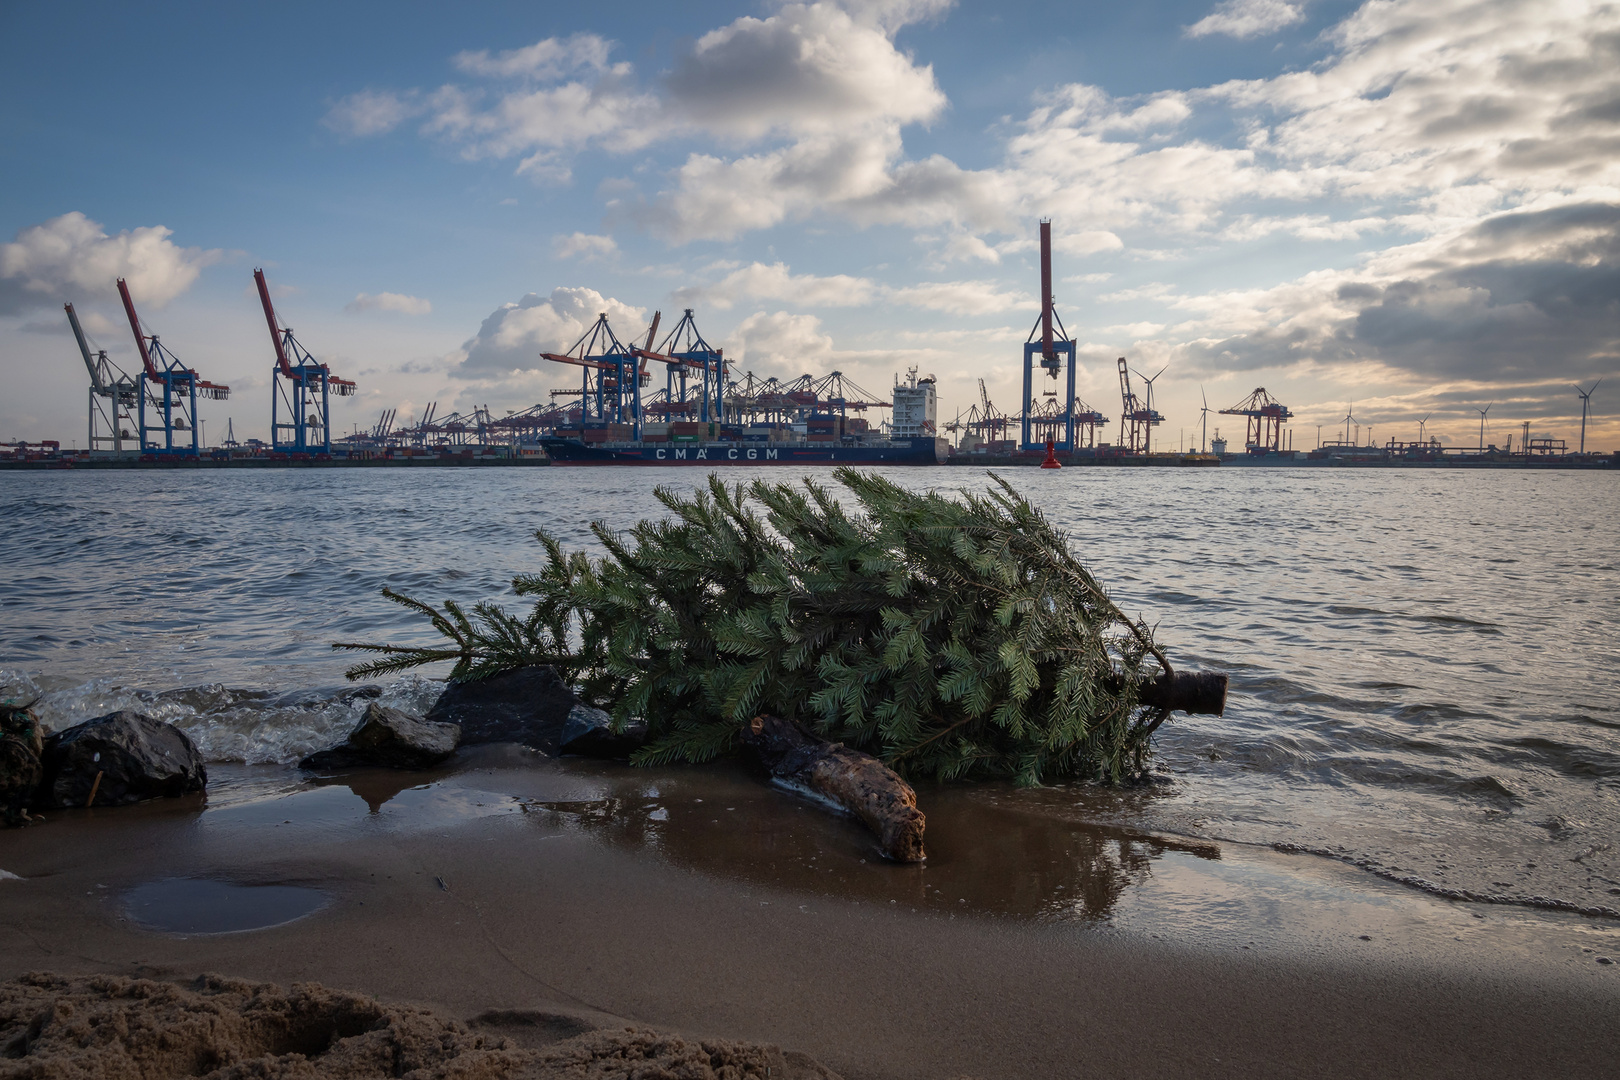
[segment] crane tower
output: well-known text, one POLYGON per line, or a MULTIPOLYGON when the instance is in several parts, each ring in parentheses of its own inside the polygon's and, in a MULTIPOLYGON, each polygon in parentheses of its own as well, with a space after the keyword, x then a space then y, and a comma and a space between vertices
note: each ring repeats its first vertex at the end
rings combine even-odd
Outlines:
POLYGON ((637 364, 637 356, 616 337, 604 312, 586 333, 564 354, 541 352, 541 358, 582 368, 581 398, 581 424, 583 428, 604 428, 610 425, 627 425, 631 427, 629 439, 641 440, 643 422, 640 392, 643 378, 637 364))
POLYGON ((196 456, 200 451, 197 417, 198 397, 223 400, 229 396, 229 387, 201 379, 195 370, 186 368, 160 341, 158 336, 144 334, 125 279, 118 278, 117 285, 143 365, 140 377, 142 392, 137 395, 139 446, 143 454, 181 455, 196 456), (188 429, 190 434, 188 447, 184 436, 188 429))
POLYGON ((1221 415, 1241 415, 1247 418, 1247 436, 1245 442, 1247 452, 1253 456, 1280 452, 1283 424, 1294 416, 1290 410, 1270 396, 1264 387, 1254 389, 1247 398, 1230 408, 1219 410, 1221 415))
POLYGON ((1035 358, 1039 356, 1039 366, 1054 385, 1041 396, 1057 398, 1056 384, 1067 360, 1066 398, 1061 414, 1062 438, 1054 438, 1055 449, 1073 452, 1075 447, 1076 350, 1053 307, 1050 220, 1042 220, 1039 226, 1040 245, 1042 306, 1041 316, 1024 345, 1022 423, 1020 447, 1024 450, 1044 449, 1046 443, 1034 441, 1033 425, 1037 416, 1046 411, 1035 400, 1034 380, 1035 358))
POLYGON ((285 452, 331 454, 330 395, 352 396, 357 383, 333 376, 328 366, 315 360, 297 340, 291 328, 283 328, 278 322, 263 269, 255 269, 254 276, 275 351, 276 364, 272 371, 272 450, 285 452), (287 419, 282 419, 283 408, 287 419))
POLYGON ((93 354, 72 304, 67 302, 64 306, 91 380, 88 397, 88 445, 92 454, 109 451, 116 457, 124 456, 124 440, 134 442, 141 388, 137 382, 111 362, 105 350, 98 350, 93 354))
POLYGON ((692 309, 684 309, 683 317, 655 351, 652 346, 660 315, 655 313, 645 348, 631 350, 642 360, 656 360, 666 364, 665 413, 696 411, 698 422, 725 421, 726 367, 722 351, 711 347, 696 328, 692 309), (695 372, 698 385, 688 386, 688 379, 695 372))
POLYGON ((1161 424, 1165 418, 1152 407, 1151 398, 1145 406, 1132 389, 1128 364, 1124 356, 1117 359, 1121 387, 1123 414, 1121 435, 1126 439, 1121 450, 1133 454, 1150 452, 1152 428, 1161 424))

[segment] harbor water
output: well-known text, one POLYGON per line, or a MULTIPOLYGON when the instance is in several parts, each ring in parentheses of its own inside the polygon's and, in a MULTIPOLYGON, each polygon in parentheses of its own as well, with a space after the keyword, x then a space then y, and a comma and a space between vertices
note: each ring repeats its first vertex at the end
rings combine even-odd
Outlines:
MULTIPOLYGON (((1159 783, 1117 792, 1064 784, 1022 791, 998 785, 920 795, 960 819, 978 798, 1024 820, 1077 821, 1205 842, 1264 845, 1334 858, 1435 893, 1620 916, 1620 480, 1609 474, 1281 469, 1010 469, 1007 476, 1071 536, 1074 549, 1127 612, 1145 617, 1178 667, 1227 671, 1233 680, 1225 717, 1174 717, 1158 737, 1159 783)), ((537 527, 589 549, 591 520, 622 528, 662 510, 653 488, 701 482, 696 471, 539 469, 17 473, 0 475, 0 500, 9 526, 0 547, 1 675, 41 695, 38 710, 53 729, 127 706, 180 723, 214 761, 279 767, 342 737, 364 705, 341 675, 353 658, 329 647, 339 640, 427 641, 432 632, 379 594, 384 585, 425 599, 517 603, 508 580, 538 564, 537 527)), ((989 482, 980 470, 900 467, 888 473, 904 484, 952 491, 989 482)), ((429 677, 387 683, 384 700, 425 709, 439 689, 429 677)), ((788 479, 782 470, 731 469, 726 480, 788 479)))

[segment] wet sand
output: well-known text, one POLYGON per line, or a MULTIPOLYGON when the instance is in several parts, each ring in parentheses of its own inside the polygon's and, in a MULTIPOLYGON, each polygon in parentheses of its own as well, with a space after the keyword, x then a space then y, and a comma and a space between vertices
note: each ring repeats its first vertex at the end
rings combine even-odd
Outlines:
MULTIPOLYGON (((1017 800, 986 789, 923 793, 931 857, 925 869, 879 864, 859 828, 729 770, 640 770, 545 760, 508 748, 485 748, 438 775, 362 774, 307 786, 287 770, 218 769, 210 797, 53 815, 48 825, 0 834, 0 868, 24 879, 0 881, 0 977, 36 970, 183 979, 206 971, 287 985, 303 979, 465 1018, 493 1009, 581 1010, 703 1038, 753 1040, 807 1053, 847 1077, 1601 1075, 1620 1069, 1620 964, 1598 965, 1597 955, 1620 957, 1620 926, 1601 920, 1445 902, 1319 859, 1089 826, 1082 805, 1067 824, 1017 812, 1017 800), (286 925, 235 933, 162 932, 135 920, 163 921, 152 884, 175 879, 282 888, 302 904, 317 889, 325 904, 286 925)), ((273 920, 274 896, 254 910, 258 922, 273 920)))

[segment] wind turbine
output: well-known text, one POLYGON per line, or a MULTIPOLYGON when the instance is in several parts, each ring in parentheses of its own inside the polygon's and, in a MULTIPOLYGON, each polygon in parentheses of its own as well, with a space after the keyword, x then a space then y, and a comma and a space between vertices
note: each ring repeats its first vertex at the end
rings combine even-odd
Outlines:
POLYGON ((1432 417, 1432 412, 1420 420, 1420 433, 1419 444, 1422 445, 1425 441, 1425 428, 1427 420, 1432 417))
POLYGON ((1344 419, 1345 427, 1345 434, 1344 443, 1351 446, 1350 437, 1350 429, 1352 422, 1358 423, 1353 416, 1353 403, 1347 408, 1347 413, 1344 419))
POLYGON ((1135 372, 1146 383, 1147 389, 1146 405, 1150 418, 1147 431, 1147 443, 1144 447, 1144 453, 1148 450, 1151 442, 1153 421, 1150 417, 1158 415, 1154 412, 1153 397, 1153 383, 1167 368, 1166 364, 1152 378, 1144 377, 1140 371, 1135 372))
POLYGON ((1139 378, 1143 379, 1147 386, 1147 396, 1146 403, 1148 411, 1153 412, 1153 385, 1155 380, 1168 368, 1166 364, 1160 371, 1150 378, 1143 376, 1140 371, 1135 372, 1139 378))
POLYGON ((1205 453, 1207 445, 1207 416, 1211 411, 1207 405, 1207 397, 1204 393, 1202 386, 1200 386, 1201 397, 1203 402, 1202 406, 1200 410, 1202 431, 1200 453, 1205 453))
POLYGON ((1483 409, 1476 409, 1481 415, 1481 420, 1479 440, 1479 445, 1478 449, 1482 452, 1484 448, 1483 437, 1486 416, 1489 410, 1494 404, 1494 402, 1489 404, 1483 409))
POLYGON ((1601 383, 1602 379, 1598 379, 1589 390, 1582 391, 1578 385, 1574 387, 1582 400, 1582 414, 1580 440, 1580 453, 1584 454, 1584 438, 1590 399, 1591 395, 1601 383))

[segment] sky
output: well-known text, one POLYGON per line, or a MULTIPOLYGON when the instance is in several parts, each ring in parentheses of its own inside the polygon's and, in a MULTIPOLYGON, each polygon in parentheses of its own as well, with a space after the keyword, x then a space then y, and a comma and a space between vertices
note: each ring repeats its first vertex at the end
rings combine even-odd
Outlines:
MULTIPOLYGON (((1228 409, 1260 386, 1292 409, 1296 449, 1345 433, 1378 442, 1432 435, 1462 447, 1511 435, 1579 440, 1582 388, 1593 385, 1587 449, 1620 449, 1620 5, 1596 0, 1144 0, 1135 4, 884 0, 801 3, 119 4, 0 1, 0 438, 84 445, 87 377, 61 306, 72 301, 97 345, 128 371, 139 365, 114 282, 126 276, 142 319, 184 363, 232 393, 201 408, 207 439, 268 437, 272 349, 251 276, 264 268, 283 324, 359 393, 333 404, 334 428, 371 427, 380 414, 527 409, 578 377, 537 354, 566 349, 605 311, 621 339, 641 337, 655 309, 669 327, 685 307, 739 370, 788 378, 838 370, 881 400, 910 367, 938 378, 942 419, 966 412, 984 389, 1001 412, 1018 410, 1023 345, 1039 315, 1038 221, 1053 222, 1055 309, 1078 348, 1080 396, 1119 425, 1118 356, 1154 382, 1159 446, 1198 445, 1202 407, 1228 409)), ((1206 424, 1241 442, 1241 418, 1211 413, 1206 424)))

